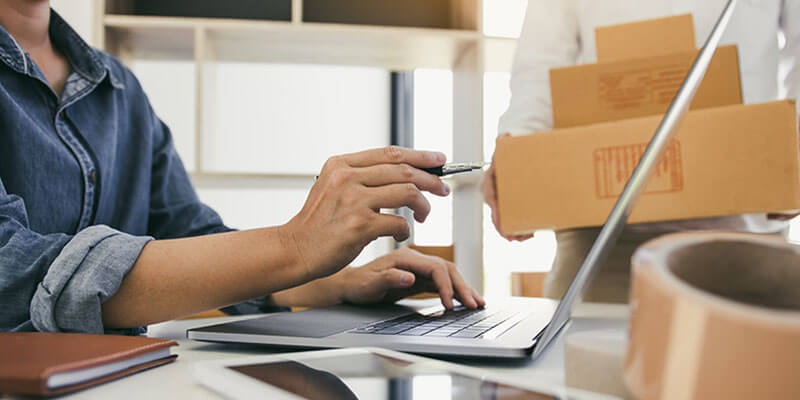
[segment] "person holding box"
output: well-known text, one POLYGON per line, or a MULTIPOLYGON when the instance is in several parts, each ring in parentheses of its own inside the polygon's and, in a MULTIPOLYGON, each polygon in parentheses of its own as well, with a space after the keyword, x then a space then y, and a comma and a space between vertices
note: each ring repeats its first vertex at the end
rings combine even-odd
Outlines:
MULTIPOLYGON (((511 79, 512 98, 509 107, 498 123, 501 136, 526 134, 553 129, 553 117, 549 77, 549 71, 554 68, 596 62, 595 27, 604 26, 688 13, 692 15, 696 29, 696 38, 706 38, 726 1, 682 2, 669 1, 633 2, 620 0, 597 2, 530 0, 516 54, 511 79)), ((779 88, 786 89, 786 98, 797 99, 800 95, 800 1, 740 1, 723 39, 723 44, 736 44, 740 55, 741 75, 744 104, 777 100, 781 95, 779 88)), ((629 262, 631 254, 641 243, 667 232, 697 229, 726 229, 780 235, 788 226, 787 217, 762 214, 748 214, 735 216, 631 225, 624 231, 605 266, 588 289, 586 299, 590 301, 627 302, 630 275, 629 262)), ((582 228, 556 231, 557 251, 553 266, 546 279, 544 291, 546 297, 559 298, 564 294, 599 232, 599 228, 582 228)), ((496 228, 507 240, 526 240, 531 236, 504 234, 501 230, 502 224, 498 216, 494 164, 485 175, 483 189, 485 200, 492 209, 492 218, 496 228)))
POLYGON ((281 306, 320 306, 342 302, 361 303, 392 301, 421 291, 437 291, 445 307, 452 308, 454 299, 473 309, 485 302, 463 279, 452 263, 403 248, 359 268, 346 267, 369 242, 386 235, 402 241, 410 235, 407 222, 399 216, 379 213, 382 208, 410 207, 417 221, 424 221, 431 209, 422 192, 445 196, 451 191, 439 178, 420 169, 444 165, 444 154, 390 147, 334 157, 326 162, 301 211, 285 225, 237 232, 224 225, 219 215, 198 199, 173 144, 169 129, 159 120, 134 75, 116 59, 87 45, 50 7, 48 0, 0 0, 0 305, 0 331, 112 332, 138 334, 149 324, 222 307, 231 312, 272 310, 281 306))

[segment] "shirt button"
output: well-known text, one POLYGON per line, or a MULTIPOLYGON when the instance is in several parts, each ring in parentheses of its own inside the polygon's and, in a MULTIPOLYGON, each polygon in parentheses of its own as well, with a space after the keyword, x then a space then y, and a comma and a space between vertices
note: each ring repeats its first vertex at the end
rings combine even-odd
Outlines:
POLYGON ((91 170, 88 177, 90 183, 94 184, 96 180, 96 174, 95 170, 91 170))

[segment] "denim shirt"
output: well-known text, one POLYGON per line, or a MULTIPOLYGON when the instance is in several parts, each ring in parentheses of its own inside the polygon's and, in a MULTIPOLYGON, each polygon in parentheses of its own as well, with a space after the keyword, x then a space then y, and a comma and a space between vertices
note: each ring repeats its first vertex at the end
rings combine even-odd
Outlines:
MULTIPOLYGON (((40 69, 10 35, 0 25, 0 331, 50 331, 104 333, 100 305, 115 294, 126 274, 132 267, 146 243, 153 239, 176 238, 228 231, 218 214, 199 201, 174 147, 169 130, 154 112, 135 76, 116 59, 87 45, 56 13, 52 11, 49 30, 52 43, 69 61, 72 71, 60 98, 50 87, 40 69)), ((267 310, 262 301, 228 310, 237 313, 248 306, 252 310, 267 310)), ((132 328, 122 333, 140 333, 144 328, 132 328)))

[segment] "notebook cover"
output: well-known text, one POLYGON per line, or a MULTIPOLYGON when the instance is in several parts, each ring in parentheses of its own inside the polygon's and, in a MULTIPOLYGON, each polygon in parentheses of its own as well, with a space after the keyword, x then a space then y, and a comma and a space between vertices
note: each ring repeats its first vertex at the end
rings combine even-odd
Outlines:
POLYGON ((146 363, 133 366, 118 372, 88 381, 50 391, 46 386, 46 379, 55 373, 78 370, 132 358, 177 345, 175 341, 153 338, 130 336, 63 333, 17 332, 0 332, 0 393, 26 395, 51 395, 60 394, 81 389, 173 361, 178 355, 173 355, 146 363))

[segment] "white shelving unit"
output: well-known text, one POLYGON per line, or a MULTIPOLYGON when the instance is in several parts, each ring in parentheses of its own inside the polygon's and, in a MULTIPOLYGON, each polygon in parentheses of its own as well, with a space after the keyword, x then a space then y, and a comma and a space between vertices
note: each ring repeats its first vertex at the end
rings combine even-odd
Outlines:
MULTIPOLYGON (((482 0, 445 0, 449 11, 449 26, 441 28, 369 25, 369 15, 365 15, 366 24, 305 22, 303 18, 303 0, 291 0, 291 15, 288 21, 134 15, 134 0, 96 0, 93 45, 103 48, 127 63, 137 60, 176 60, 193 62, 196 86, 194 99, 195 117, 194 165, 190 167, 195 185, 219 187, 254 186, 269 187, 306 184, 314 177, 306 174, 222 173, 207 169, 203 159, 203 138, 207 133, 204 110, 207 80, 203 69, 211 62, 230 62, 313 64, 370 66, 395 71, 406 71, 421 68, 449 69, 453 71, 454 160, 479 160, 483 158, 483 76, 485 71, 509 71, 516 40, 483 36, 482 31, 482 0)), ((476 287, 482 287, 482 200, 478 179, 454 180, 453 236, 456 263, 468 281, 476 287)))

